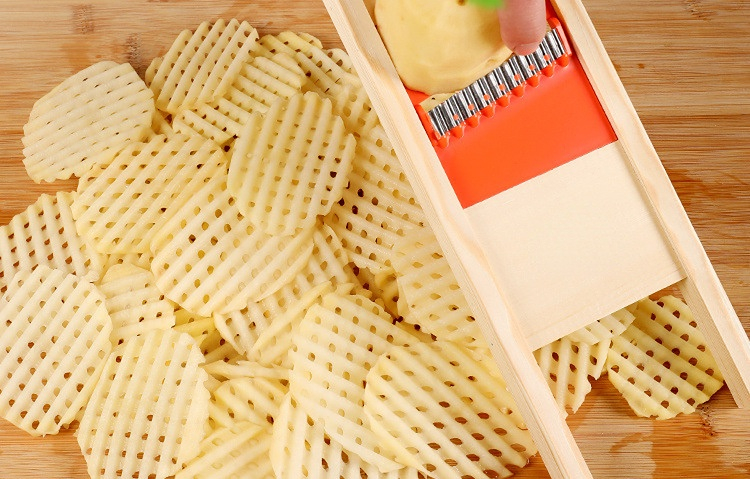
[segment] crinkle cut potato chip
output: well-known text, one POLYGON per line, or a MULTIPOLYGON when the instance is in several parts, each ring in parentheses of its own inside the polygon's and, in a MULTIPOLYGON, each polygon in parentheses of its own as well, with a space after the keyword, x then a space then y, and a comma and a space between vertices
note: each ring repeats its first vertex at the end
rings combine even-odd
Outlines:
POLYGON ((295 400, 313 420, 321 422, 327 435, 342 444, 345 450, 354 452, 366 461, 377 466, 384 473, 400 468, 388 451, 383 449, 368 426, 362 410, 365 379, 371 366, 378 357, 394 345, 409 344, 420 340, 393 324, 393 318, 380 306, 360 294, 344 295, 333 292, 324 297, 321 305, 314 305, 309 308, 293 340, 294 346, 290 354, 293 366, 290 375, 290 390, 295 400))
POLYGON ((244 477, 255 479, 275 479, 270 461, 267 456, 273 440, 269 431, 254 424, 246 422, 238 422, 230 427, 222 427, 214 431, 202 441, 199 454, 188 463, 185 468, 180 471, 175 475, 175 479, 232 479, 244 477))
POLYGON ((231 427, 235 421, 245 421, 265 427, 270 427, 277 415, 282 400, 289 390, 282 380, 260 377, 241 377, 225 381, 212 393, 213 397, 209 407, 209 418, 215 424, 226 427, 231 427))
POLYGON ((334 204, 329 214, 324 218, 324 222, 332 227, 349 253, 351 260, 358 266, 368 268, 374 275, 392 268, 391 262, 393 245, 411 229, 425 223, 424 214, 416 200, 414 193, 382 128, 377 126, 366 136, 358 139, 356 153, 348 185, 339 201, 334 204))
POLYGON ((723 378, 715 361, 708 350, 703 334, 698 330, 691 311, 684 302, 673 296, 665 296, 655 301, 647 298, 638 302, 634 321, 622 335, 613 338, 606 365, 610 382, 621 392, 637 416, 667 419, 682 413, 687 414, 695 411, 696 407, 709 399, 723 384, 723 378))
POLYGON ((150 242, 157 230, 156 225, 170 214, 170 209, 179 207, 222 170, 227 168, 227 159, 216 143, 182 135, 168 136, 157 135, 145 143, 134 143, 127 146, 107 165, 96 166, 80 179, 77 195, 72 207, 78 232, 92 242, 100 252, 112 254, 125 253, 149 253, 150 242))
POLYGON ((112 325, 104 303, 104 298, 94 285, 71 274, 41 265, 34 270, 21 270, 12 277, 8 291, 0 301, 0 350, 5 351, 0 357, 0 414, 7 420, 32 435, 55 434, 75 420, 85 406, 112 348, 109 338, 112 325))
POLYGON ((604 341, 610 340, 612 337, 620 335, 634 321, 635 317, 631 311, 629 306, 613 313, 568 335, 568 337, 571 341, 581 343, 586 343, 590 345, 594 345, 604 341))
POLYGON ((366 377, 364 408, 373 430, 378 436, 383 447, 389 449, 401 463, 417 467, 425 474, 443 479, 492 478, 511 476, 514 470, 524 467, 536 450, 530 435, 494 365, 476 361, 464 348, 447 341, 437 341, 432 343, 418 343, 408 346, 395 346, 379 358, 366 377))
POLYGON ((175 325, 174 305, 155 287, 155 280, 151 272, 134 265, 125 263, 114 266, 107 271, 100 283, 99 287, 106 299, 105 304, 112 320, 113 327, 111 338, 113 345, 122 344, 127 338, 155 329, 169 329, 175 325))
POLYGON ((28 123, 24 127, 23 146, 24 164, 30 177, 37 183, 80 176, 98 162, 106 162, 129 142, 144 139, 149 130, 155 111, 153 94, 130 65, 104 61, 95 64, 70 77, 36 102, 32 109, 28 123))
POLYGON ((332 104, 315 93, 296 94, 288 100, 275 103, 262 117, 258 117, 246 124, 236 142, 230 164, 228 185, 240 211, 258 227, 270 234, 292 235, 314 227, 318 217, 327 214, 335 202, 339 200, 347 183, 347 177, 352 167, 356 144, 354 136, 347 132, 341 118, 332 114, 332 104))
POLYGON ((400 291, 399 311, 406 322, 419 325, 421 330, 442 339, 454 341, 469 347, 486 348, 486 342, 465 298, 432 230, 427 227, 420 227, 412 230, 397 242, 394 248, 395 254, 392 263, 398 279, 400 291))
POLYGON ((296 404, 291 395, 287 395, 282 402, 278 416, 273 426, 273 440, 270 451, 270 459, 276 479, 415 479, 420 477, 417 468, 405 467, 383 474, 373 465, 363 460, 355 454, 344 450, 337 441, 332 441, 326 436, 322 426, 312 421, 304 411, 296 404))
POLYGON ((288 282, 308 263, 313 247, 310 240, 311 231, 291 237, 271 236, 258 229, 238 211, 226 187, 227 174, 223 172, 216 175, 168 218, 152 241, 151 248, 154 255, 152 270, 156 278, 158 288, 170 299, 186 309, 202 316, 210 316, 214 313, 224 314, 243 309, 251 301, 258 301, 272 294, 288 282))
POLYGON ((5 291, 6 283, 17 271, 34 269, 40 264, 71 273, 90 281, 95 281, 99 279, 106 258, 97 251, 91 243, 78 235, 72 213, 71 206, 77 194, 69 192, 59 192, 55 195, 43 194, 24 211, 14 216, 8 225, 0 226, 0 292, 5 291))
POLYGON ((152 64, 146 77, 150 79, 149 86, 155 93, 156 105, 159 109, 176 115, 182 108, 190 108, 200 103, 207 103, 222 95, 229 87, 238 75, 242 67, 250 58, 251 52, 257 43, 258 33, 249 23, 233 19, 228 22, 220 18, 212 24, 203 22, 194 33, 186 30, 181 33, 160 62, 152 64))
POLYGON ((90 477, 113 478, 150 477, 158 479, 168 478, 178 472, 184 464, 198 454, 208 416, 209 393, 204 384, 209 376, 199 367, 203 362, 203 356, 192 338, 188 335, 169 330, 156 330, 130 339, 113 350, 81 419, 77 435, 78 442, 86 460, 90 477))
POLYGON ((593 345, 571 341, 570 337, 566 336, 540 348, 533 353, 544 375, 563 414, 567 414, 568 410, 574 413, 580 408, 586 396, 591 390, 590 378, 595 380, 599 378, 604 368, 611 341, 607 338, 593 345))

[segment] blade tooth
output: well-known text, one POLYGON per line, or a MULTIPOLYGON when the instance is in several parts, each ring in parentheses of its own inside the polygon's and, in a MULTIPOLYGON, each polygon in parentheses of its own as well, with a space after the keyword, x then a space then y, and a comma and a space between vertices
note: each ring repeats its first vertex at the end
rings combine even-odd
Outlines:
POLYGON ((427 112, 427 113, 433 128, 438 136, 443 136, 448 130, 442 117, 441 118, 440 109, 441 105, 439 105, 427 112))
POLYGON ((520 85, 520 81, 517 81, 515 77, 516 72, 514 71, 511 62, 507 61, 501 65, 501 69, 505 84, 508 90, 515 88, 520 85))

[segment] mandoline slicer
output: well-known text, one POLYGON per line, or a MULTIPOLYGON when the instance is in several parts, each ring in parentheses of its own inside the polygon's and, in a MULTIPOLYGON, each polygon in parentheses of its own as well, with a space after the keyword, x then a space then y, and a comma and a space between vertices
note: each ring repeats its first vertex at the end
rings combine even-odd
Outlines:
POLYGON ((738 406, 750 408, 750 343, 580 0, 553 0, 548 5, 549 31, 536 53, 512 59, 428 111, 420 106, 425 95, 405 89, 362 0, 323 0, 472 309, 553 479, 592 477, 531 351, 669 286, 677 286, 691 308, 738 406))

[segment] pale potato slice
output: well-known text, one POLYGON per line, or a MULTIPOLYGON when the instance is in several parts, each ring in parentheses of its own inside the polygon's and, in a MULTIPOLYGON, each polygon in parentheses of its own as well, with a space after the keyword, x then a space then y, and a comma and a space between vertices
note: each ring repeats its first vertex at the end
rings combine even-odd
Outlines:
POLYGON ((172 114, 177 114, 182 108, 190 108, 199 103, 207 103, 224 94, 238 75, 243 65, 250 59, 251 51, 256 46, 258 37, 257 31, 248 23, 233 19, 228 22, 220 18, 212 24, 203 21, 194 32, 186 30, 180 34, 164 57, 156 64, 152 64, 146 77, 150 80, 149 87, 154 91, 156 104, 159 109, 172 114))
POLYGON ((110 337, 113 345, 119 345, 129 338, 156 329, 164 330, 174 326, 175 322, 174 307, 155 286, 155 280, 151 272, 134 265, 125 263, 116 265, 109 269, 100 282, 99 288, 105 297, 105 303, 113 324, 113 329, 110 337))
POLYGON ((313 422, 303 410, 296 404, 291 395, 287 395, 282 402, 278 416, 274 422, 273 431, 273 440, 270 452, 270 459, 277 479, 417 479, 421 476, 416 468, 404 467, 383 474, 373 465, 363 460, 353 452, 343 450, 342 445, 326 436, 322 426, 313 422))
POLYGON ((397 276, 400 290, 399 310, 405 321, 419 326, 421 330, 438 338, 453 341, 470 347, 485 348, 486 344, 480 329, 434 234, 428 227, 414 228, 399 240, 394 248, 395 254, 392 264, 397 276))
POLYGON ((251 477, 255 479, 275 479, 271 465, 267 457, 272 443, 272 438, 269 431, 254 424, 246 422, 238 422, 229 427, 221 427, 214 431, 200 443, 200 452, 185 467, 175 475, 175 479, 233 479, 243 477, 251 477))
POLYGON ((376 465, 381 472, 389 472, 401 468, 390 453, 385 451, 368 425, 362 409, 365 379, 370 368, 378 357, 394 345, 410 344, 419 340, 393 324, 391 316, 379 305, 360 295, 344 295, 332 293, 324 297, 321 305, 314 305, 309 308, 294 338, 294 347, 291 355, 293 367, 290 373, 290 390, 295 400, 313 420, 322 424, 326 434, 343 446, 345 450, 353 452, 369 463, 376 465))
POLYGON ((86 404, 112 348, 109 338, 113 326, 104 303, 104 298, 94 285, 71 274, 41 265, 34 270, 20 270, 11 278, 8 290, 0 300, 0 350, 5 351, 0 357, 0 414, 7 420, 32 435, 55 434, 75 420, 86 404))
POLYGON ((583 342, 574 342, 567 336, 541 347, 533 353, 544 375, 563 414, 567 414, 568 410, 574 413, 580 408, 586 396, 591 390, 590 378, 596 380, 601 376, 604 367, 611 342, 608 338, 593 345, 583 342))
POLYGON ((527 464, 529 458, 536 453, 536 448, 511 396, 493 362, 476 360, 466 349, 446 340, 430 343, 418 343, 408 346, 394 346, 377 360, 367 375, 364 399, 364 409, 372 429, 379 439, 382 447, 390 451, 400 463, 415 467, 429 476, 444 479, 507 477, 527 464))
POLYGON ((158 230, 155 225, 171 214, 171 209, 178 208, 194 195, 211 178, 227 167, 228 162, 222 150, 214 143, 197 137, 156 135, 146 143, 132 143, 124 149, 107 165, 98 165, 81 178, 78 188, 78 195, 72 205, 73 214, 78 232, 92 242, 100 252, 111 254, 148 253, 151 240, 158 230))
POLYGON ((315 93, 296 94, 288 100, 275 103, 262 117, 257 116, 245 125, 235 145, 230 164, 228 185, 240 211, 258 227, 270 234, 293 235, 314 227, 318 217, 327 214, 335 202, 339 200, 345 187, 354 156, 356 141, 352 134, 347 133, 341 118, 332 113, 332 104, 315 93))
POLYGON ((30 177, 37 182, 68 178, 82 175, 97 163, 106 163, 120 150, 131 141, 140 141, 148 134, 155 111, 153 95, 130 65, 106 61, 97 63, 68 78, 46 95, 37 101, 32 109, 29 121, 24 127, 24 164, 30 177))
POLYGON ((216 313, 225 314, 243 309, 251 301, 258 301, 274 293, 291 280, 307 263, 313 248, 310 238, 310 232, 292 237, 273 237, 254 227, 252 223, 238 211, 227 189, 227 174, 223 172, 215 176, 169 217, 158 229, 151 244, 153 254, 152 269, 159 289, 170 299, 189 311, 206 317, 216 313))
POLYGON ((212 394, 212 400, 209 406, 209 420, 216 425, 230 428, 236 422, 246 421, 267 428, 274 423, 282 400, 288 391, 288 387, 283 380, 260 377, 238 377, 223 382, 212 394))
POLYGON ((709 399, 723 384, 723 378, 715 361, 708 350, 703 336, 697 326, 687 305, 673 296, 666 296, 654 301, 648 298, 639 301, 635 313, 635 321, 619 336, 613 338, 606 365, 610 382, 621 392, 637 416, 667 419, 682 413, 687 414, 695 411, 696 407, 709 399))
POLYGON ((173 475, 199 453, 208 414, 209 393, 204 384, 209 376, 199 367, 203 360, 203 356, 192 338, 188 335, 169 330, 155 330, 140 336, 135 336, 114 349, 104 366, 102 375, 83 414, 77 434, 78 442, 86 460, 89 476, 107 478, 134 477, 150 477, 162 479, 173 475))
POLYGON ((98 253, 92 243, 78 235, 71 208, 77 193, 59 192, 55 195, 43 194, 24 211, 14 216, 8 225, 0 226, 0 292, 5 291, 7 281, 19 270, 31 270, 41 265, 75 274, 81 278, 92 282, 99 280, 105 261, 104 255, 98 253))
POLYGON ((609 340, 613 337, 622 334, 636 318, 630 310, 631 306, 617 311, 568 335, 569 339, 574 342, 583 343, 594 345, 609 340))
POLYGON ((413 227, 424 224, 424 214, 382 127, 376 127, 365 136, 358 139, 357 150, 348 184, 342 198, 334 204, 330 212, 324 219, 339 237, 354 263, 360 267, 365 267, 375 274, 392 269, 392 246, 413 227))

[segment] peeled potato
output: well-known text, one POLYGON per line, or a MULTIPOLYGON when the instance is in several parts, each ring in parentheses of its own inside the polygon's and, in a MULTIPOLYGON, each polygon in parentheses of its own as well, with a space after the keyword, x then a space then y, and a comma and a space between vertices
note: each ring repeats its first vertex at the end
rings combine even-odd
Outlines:
POLYGON ((428 94, 445 93, 459 90, 490 71, 509 57, 512 53, 502 42, 498 18, 492 11, 471 4, 465 0, 376 0, 375 15, 377 27, 404 84, 408 87, 428 94))

